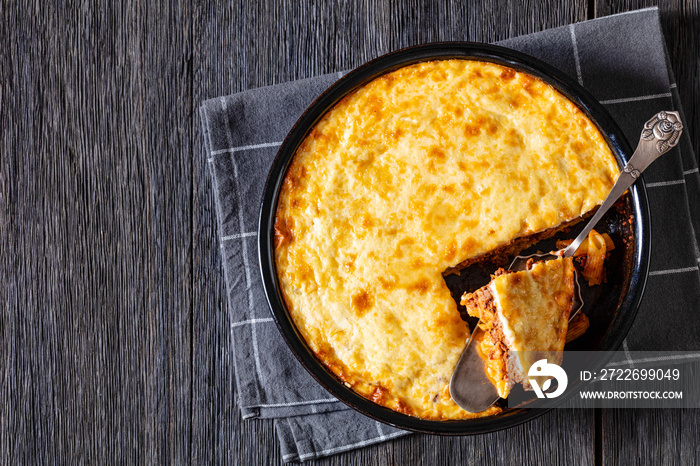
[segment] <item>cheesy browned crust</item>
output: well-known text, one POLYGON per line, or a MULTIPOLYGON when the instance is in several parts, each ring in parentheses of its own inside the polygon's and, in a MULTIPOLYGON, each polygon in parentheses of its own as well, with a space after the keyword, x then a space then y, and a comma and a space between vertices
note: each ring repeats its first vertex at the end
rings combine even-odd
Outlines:
POLYGON ((448 383, 469 333, 442 277, 443 271, 521 238, 573 221, 601 203, 619 172, 614 157, 594 125, 575 105, 539 79, 495 64, 457 59, 419 63, 381 76, 344 98, 320 120, 296 152, 280 192, 276 221, 275 256, 282 293, 296 326, 318 358, 349 386, 362 395, 392 409, 426 419, 460 419, 475 416, 459 408, 449 397, 448 383))

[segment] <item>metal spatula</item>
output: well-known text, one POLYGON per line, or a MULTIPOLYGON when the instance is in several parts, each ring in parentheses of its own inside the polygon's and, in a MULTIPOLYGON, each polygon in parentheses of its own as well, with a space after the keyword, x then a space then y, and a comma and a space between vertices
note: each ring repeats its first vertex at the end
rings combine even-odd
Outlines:
MULTIPOLYGON (((593 228, 616 201, 636 180, 651 163, 678 143, 683 128, 678 111, 664 111, 657 114, 645 123, 636 149, 608 195, 595 214, 571 244, 565 249, 556 253, 517 256, 510 265, 509 270, 524 270, 529 259, 537 261, 553 259, 562 256, 571 258, 593 228)), ((473 342, 475 334, 482 331, 477 324, 469 339, 453 373, 450 383, 450 393, 453 400, 461 407, 470 412, 480 412, 494 404, 499 398, 496 388, 487 377, 483 361, 478 353, 477 345, 473 342)), ((577 292, 580 304, 571 318, 579 311, 583 304, 576 280, 577 292)))

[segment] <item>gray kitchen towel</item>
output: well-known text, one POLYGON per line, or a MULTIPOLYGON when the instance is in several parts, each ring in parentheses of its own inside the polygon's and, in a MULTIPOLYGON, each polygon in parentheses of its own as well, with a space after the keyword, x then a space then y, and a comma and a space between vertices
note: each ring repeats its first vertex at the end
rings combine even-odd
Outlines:
MULTIPOLYGON (((343 73, 333 74, 252 90, 203 102, 200 108, 206 151, 215 196, 220 244, 228 296, 236 390, 244 418, 274 418, 284 461, 303 461, 366 446, 409 433, 372 420, 340 404, 308 375, 285 345, 275 325, 265 299, 257 262, 257 222, 263 185, 278 146, 305 108, 343 73)), ((656 7, 579 23, 501 42, 501 45, 533 55, 569 74, 600 100, 621 127, 632 145, 637 143, 643 124, 659 110, 682 109, 666 52, 656 7)), ((624 350, 700 351, 700 282, 698 241, 700 230, 700 175, 687 130, 677 147, 654 163, 643 176, 647 185, 652 221, 652 257, 646 291, 638 316, 624 343, 624 350)))

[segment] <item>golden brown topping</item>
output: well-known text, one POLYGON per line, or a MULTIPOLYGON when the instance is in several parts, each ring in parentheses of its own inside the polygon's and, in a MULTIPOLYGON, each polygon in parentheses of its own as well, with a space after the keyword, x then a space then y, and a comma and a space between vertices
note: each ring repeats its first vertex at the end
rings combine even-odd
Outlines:
POLYGON ((602 201, 617 175, 617 164, 594 125, 576 123, 587 118, 570 102, 546 84, 500 65, 466 60, 445 60, 415 64, 386 74, 350 94, 324 115, 300 146, 281 189, 275 229, 275 257, 283 296, 296 326, 324 364, 359 393, 370 399, 379 385, 384 388, 379 404, 428 419, 461 419, 475 416, 449 402, 431 401, 442 392, 466 341, 467 332, 441 273, 502 248, 517 250, 530 242, 527 236, 551 230, 584 214, 602 201), (527 183, 522 183, 521 174, 527 174, 527 183))
POLYGON ((353 295, 352 300, 353 307, 358 317, 362 317, 373 305, 373 300, 371 295, 367 291, 363 290, 357 294, 353 295))

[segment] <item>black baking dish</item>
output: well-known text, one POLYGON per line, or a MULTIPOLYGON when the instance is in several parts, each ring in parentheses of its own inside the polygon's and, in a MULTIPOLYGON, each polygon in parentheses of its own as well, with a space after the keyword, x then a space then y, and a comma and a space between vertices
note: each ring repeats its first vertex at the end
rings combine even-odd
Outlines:
MULTIPOLYGON (((509 409, 490 417, 456 421, 431 421, 405 415, 376 404, 351 390, 342 383, 317 360, 296 328, 280 293, 274 257, 274 227, 278 195, 288 167, 298 147, 320 118, 342 98, 364 84, 387 72, 422 61, 453 58, 472 59, 505 65, 540 78, 574 102, 598 127, 622 167, 633 153, 621 130, 600 103, 574 80, 556 69, 532 57, 506 48, 478 43, 448 42, 415 46, 393 52, 366 63, 344 76, 318 97, 300 117, 283 142, 272 165, 263 194, 258 231, 260 269, 267 298, 276 324, 292 352, 316 380, 341 401, 370 417, 400 428, 434 434, 458 435, 484 433, 517 425, 544 413, 544 409, 509 409)), ((596 297, 590 314, 591 328, 574 349, 608 351, 617 350, 632 324, 641 300, 647 276, 650 251, 650 221, 645 187, 640 178, 618 205, 607 214, 602 223, 604 230, 624 239, 611 257, 607 284, 604 291, 596 297), (626 221, 630 218, 634 219, 631 225, 626 221)), ((450 279, 447 286, 463 286, 450 279)))

